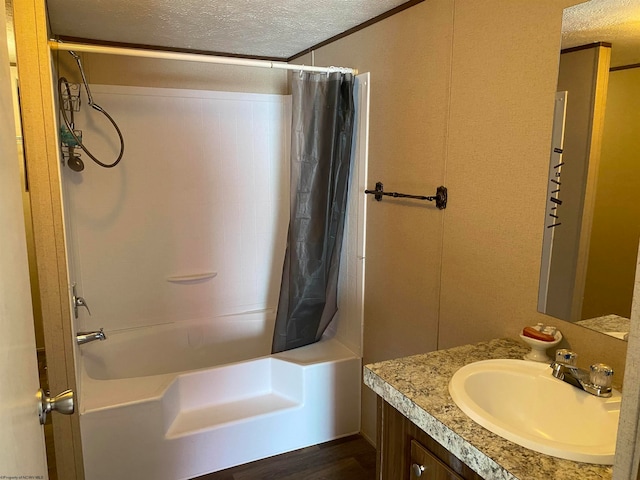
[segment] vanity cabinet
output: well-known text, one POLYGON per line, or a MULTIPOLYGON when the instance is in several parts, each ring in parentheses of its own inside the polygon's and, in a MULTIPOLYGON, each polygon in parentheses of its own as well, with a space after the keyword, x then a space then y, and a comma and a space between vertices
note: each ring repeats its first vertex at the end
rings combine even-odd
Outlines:
POLYGON ((378 397, 377 466, 377 480, 482 480, 482 478, 399 412, 387 402, 378 397))

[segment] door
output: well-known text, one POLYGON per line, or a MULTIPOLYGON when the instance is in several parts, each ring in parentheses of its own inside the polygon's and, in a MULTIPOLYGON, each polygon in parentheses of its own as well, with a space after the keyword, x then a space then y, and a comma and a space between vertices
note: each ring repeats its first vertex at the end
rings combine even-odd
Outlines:
POLYGON ((9 63, 7 47, 5 9, 0 14, 0 333, 0 452, 0 478, 48 478, 43 428, 39 423, 36 396, 39 386, 36 351, 27 262, 27 256, 15 130, 13 119, 14 112, 12 102, 9 63))

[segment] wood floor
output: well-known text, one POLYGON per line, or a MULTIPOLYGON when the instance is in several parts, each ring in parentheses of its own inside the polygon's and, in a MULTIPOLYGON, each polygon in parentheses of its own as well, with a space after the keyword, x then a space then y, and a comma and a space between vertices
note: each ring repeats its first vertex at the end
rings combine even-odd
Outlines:
POLYGON ((358 435, 348 437, 258 461, 200 477, 193 480, 375 480, 376 458, 375 449, 362 437, 358 435))

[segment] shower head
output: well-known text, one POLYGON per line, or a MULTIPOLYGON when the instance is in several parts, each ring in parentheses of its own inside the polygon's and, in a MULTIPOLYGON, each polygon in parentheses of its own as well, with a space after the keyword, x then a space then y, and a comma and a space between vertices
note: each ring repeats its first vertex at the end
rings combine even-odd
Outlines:
POLYGON ((71 156, 67 161, 67 166, 68 164, 69 168, 76 172, 80 172, 84 170, 84 163, 79 156, 71 156))

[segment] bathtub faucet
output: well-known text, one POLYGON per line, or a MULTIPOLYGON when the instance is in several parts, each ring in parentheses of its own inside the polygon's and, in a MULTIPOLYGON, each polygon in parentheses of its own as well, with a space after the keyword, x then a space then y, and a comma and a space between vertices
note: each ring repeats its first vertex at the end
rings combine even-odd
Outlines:
POLYGON ((97 340, 102 341, 107 339, 102 327, 99 331, 89 332, 77 332, 76 338, 78 345, 80 345, 91 342, 97 340))

